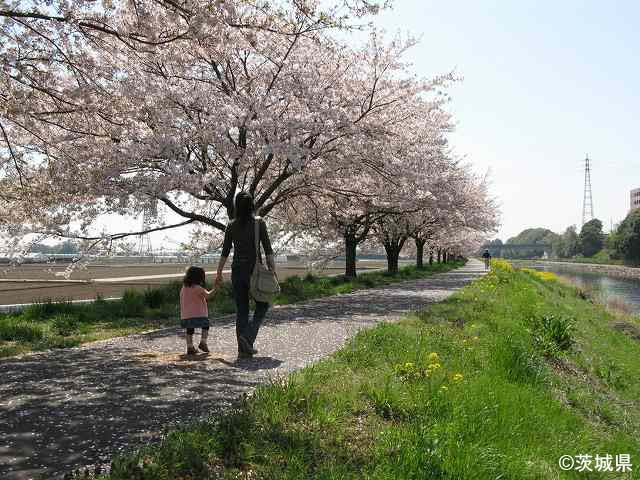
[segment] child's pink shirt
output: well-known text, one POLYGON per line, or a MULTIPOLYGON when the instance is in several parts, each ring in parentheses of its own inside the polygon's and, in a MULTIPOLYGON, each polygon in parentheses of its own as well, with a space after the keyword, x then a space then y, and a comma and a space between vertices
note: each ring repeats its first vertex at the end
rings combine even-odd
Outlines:
POLYGON ((200 317, 208 317, 207 295, 205 290, 202 286, 196 285, 188 287, 182 286, 180 293, 180 299, 181 319, 186 319, 200 317))

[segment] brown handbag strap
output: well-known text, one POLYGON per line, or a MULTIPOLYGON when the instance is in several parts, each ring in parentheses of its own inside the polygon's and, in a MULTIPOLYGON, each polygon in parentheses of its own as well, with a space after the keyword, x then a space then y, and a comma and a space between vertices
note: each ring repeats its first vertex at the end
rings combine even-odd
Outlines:
POLYGON ((259 226, 259 221, 262 217, 254 217, 255 221, 254 228, 255 235, 254 236, 254 240, 256 252, 256 262, 263 263, 261 262, 260 251, 260 247, 259 226))

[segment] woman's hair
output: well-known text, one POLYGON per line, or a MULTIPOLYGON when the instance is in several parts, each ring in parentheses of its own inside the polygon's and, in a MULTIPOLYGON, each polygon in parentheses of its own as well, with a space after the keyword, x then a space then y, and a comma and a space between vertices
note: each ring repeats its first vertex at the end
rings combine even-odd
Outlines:
POLYGON ((247 192, 244 191, 237 194, 235 198, 235 204, 234 219, 236 219, 242 223, 247 223, 252 216, 254 212, 254 204, 253 197, 247 192))
POLYGON ((195 266, 192 266, 187 269, 183 281, 183 285, 188 287, 196 285, 205 286, 205 272, 203 268, 195 266))

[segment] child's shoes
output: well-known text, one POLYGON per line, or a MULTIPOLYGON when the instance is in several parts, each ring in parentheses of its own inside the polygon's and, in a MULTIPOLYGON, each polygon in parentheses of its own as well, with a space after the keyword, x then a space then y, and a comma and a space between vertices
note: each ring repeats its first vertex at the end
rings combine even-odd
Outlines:
POLYGON ((209 353, 209 349, 207 345, 207 341, 209 330, 204 328, 203 327, 201 334, 201 338, 198 347, 202 352, 209 353))

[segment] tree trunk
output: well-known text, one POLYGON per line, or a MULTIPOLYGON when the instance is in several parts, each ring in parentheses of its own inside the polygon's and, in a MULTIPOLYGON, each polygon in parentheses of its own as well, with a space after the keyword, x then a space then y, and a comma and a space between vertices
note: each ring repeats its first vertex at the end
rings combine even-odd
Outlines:
POLYGON ((357 242, 354 234, 345 234, 344 238, 345 242, 345 252, 346 262, 345 273, 345 277, 350 278, 356 278, 357 275, 356 270, 356 252, 357 242))
POLYGON ((424 265, 423 264, 424 250, 425 240, 423 240, 415 239, 416 251, 416 266, 418 269, 422 269, 424 265))
POLYGON ((443 263, 448 263, 448 252, 445 250, 442 255, 443 255, 443 263))
POLYGON ((442 250, 438 248, 437 251, 437 263, 441 263, 442 257, 442 250))
POLYGON ((433 252, 434 254, 433 250, 430 250, 429 255, 429 264, 430 266, 433 265, 434 257, 433 252))
POLYGON ((398 264, 400 249, 397 245, 385 244, 385 249, 387 257, 388 269, 388 273, 393 274, 397 274, 399 270, 398 264))

